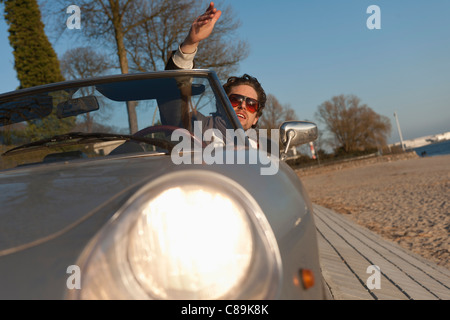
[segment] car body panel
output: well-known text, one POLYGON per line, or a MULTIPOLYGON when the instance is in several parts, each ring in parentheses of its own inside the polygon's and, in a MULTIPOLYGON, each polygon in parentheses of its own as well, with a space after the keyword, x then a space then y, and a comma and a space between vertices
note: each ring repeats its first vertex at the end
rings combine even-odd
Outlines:
MULTIPOLYGON (((302 184, 293 170, 277 157, 270 157, 270 163, 240 164, 215 163, 211 164, 175 164, 169 153, 146 152, 142 153, 128 153, 94 158, 70 159, 54 162, 34 163, 0 171, 0 198, 1 208, 0 220, 0 299, 66 299, 68 292, 67 282, 71 274, 68 268, 78 263, 80 256, 86 248, 130 199, 146 185, 170 173, 209 172, 222 175, 236 182, 246 190, 256 202, 264 214, 274 234, 281 259, 282 276, 277 299, 323 299, 325 295, 320 268, 316 232, 312 210, 312 205, 302 184), (300 269, 311 269, 317 278, 314 286, 306 290, 300 278, 300 269), (277 174, 263 175, 261 169, 276 164, 277 174)), ((220 101, 225 101, 222 90, 217 84, 215 74, 212 82, 220 101)), ((20 91, 20 95, 46 91, 49 85, 34 91, 30 89, 20 91)), ((229 152, 248 155, 250 150, 224 150, 224 155, 229 152)), ((147 75, 152 78, 177 74, 172 72, 147 75)), ((234 114, 229 120, 237 127, 241 126, 234 114)), ((108 78, 112 81, 124 80, 124 76, 108 78)), ((0 95, 0 101, 6 101, 9 95, 0 95)), ((135 80, 146 77, 129 75, 135 80)), ((201 70, 202 77, 211 74, 201 70)), ((231 109, 229 103, 224 102, 225 108, 231 109)), ((187 75, 197 74, 191 71, 187 75)), ((65 86, 70 88, 70 81, 65 86)))

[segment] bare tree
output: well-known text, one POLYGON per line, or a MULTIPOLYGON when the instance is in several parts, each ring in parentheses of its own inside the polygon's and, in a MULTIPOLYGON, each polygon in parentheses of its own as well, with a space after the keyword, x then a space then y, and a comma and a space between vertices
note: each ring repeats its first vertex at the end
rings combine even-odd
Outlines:
MULTIPOLYGON (((77 47, 66 51, 60 60, 61 70, 66 79, 79 79, 88 78, 104 74, 107 71, 112 68, 113 65, 108 57, 103 53, 98 53, 90 47, 77 47)), ((87 113, 81 116, 83 121, 77 123, 77 127, 73 130, 78 130, 83 129, 88 132, 92 132, 96 124, 95 122, 96 118, 100 116, 99 114, 91 113, 87 113)), ((85 92, 86 87, 81 89, 83 96, 91 95, 94 94, 94 88, 90 87, 90 92, 85 92)), ((105 120, 109 117, 103 112, 101 115, 102 120, 105 120)), ((102 104, 102 108, 106 108, 107 104, 102 104)))
MULTIPOLYGON (((121 73, 128 73, 132 71, 150 71, 163 69, 171 51, 176 49, 187 34, 194 19, 206 10, 209 3, 205 1, 187 0, 80 0, 76 3, 80 7, 81 17, 81 30, 85 39, 115 53, 117 57, 121 73)), ((229 73, 235 71, 238 63, 248 55, 248 45, 238 39, 235 33, 239 25, 230 7, 222 8, 223 12, 221 19, 216 25, 214 32, 208 39, 203 42, 196 57, 196 68, 214 68, 222 80, 229 73)), ((129 120, 130 132, 134 133, 137 129, 137 122, 134 102, 127 105, 129 120)), ((67 6, 67 1, 59 0, 59 8, 52 0, 47 6, 50 10, 59 12, 67 6)), ((56 28, 59 38, 65 30, 56 28)), ((60 20, 57 25, 62 25, 60 20)))
POLYGON ((270 129, 278 129, 283 122, 288 120, 292 120, 296 119, 295 111, 288 105, 282 105, 273 94, 268 94, 266 104, 261 117, 258 122, 259 128, 264 129, 268 129, 268 135, 270 135, 270 129))
POLYGON ((66 51, 60 60, 61 70, 66 79, 80 79, 97 76, 103 74, 114 66, 105 53, 96 52, 92 47, 76 47, 78 48, 73 48, 66 51))
POLYGON ((320 105, 315 115, 325 126, 331 137, 327 142, 336 150, 341 149, 344 153, 349 153, 377 148, 385 146, 391 130, 391 126, 389 118, 376 113, 365 104, 360 105, 360 99, 353 95, 341 95, 333 97, 331 100, 325 102, 320 105))
MULTIPOLYGON (((145 22, 127 34, 126 41, 129 55, 132 60, 134 69, 138 71, 146 71, 163 69, 169 58, 171 53, 185 38, 192 23, 207 6, 207 2, 192 0, 170 0, 166 3, 168 7, 178 8, 176 10, 168 10, 160 13, 157 18, 145 22)), ((224 80, 237 70, 238 63, 247 57, 249 52, 249 46, 247 42, 239 39, 236 32, 240 24, 231 7, 221 8, 222 15, 213 32, 207 39, 203 41, 196 56, 196 68, 207 68, 214 69, 220 79, 224 80)))
MULTIPOLYGON (((115 53, 118 59, 118 63, 121 73, 125 74, 130 72, 129 64, 125 42, 126 35, 138 26, 147 21, 154 19, 162 12, 167 9, 166 2, 162 0, 79 0, 76 5, 80 8, 82 19, 82 23, 81 30, 85 38, 89 42, 102 45, 104 49, 109 50, 115 53)), ((136 101, 127 101, 127 107, 130 133, 136 132, 138 127, 137 124, 136 105, 136 101)), ((59 11, 67 5, 67 1, 59 0, 59 6, 52 4, 52 10, 59 11)))

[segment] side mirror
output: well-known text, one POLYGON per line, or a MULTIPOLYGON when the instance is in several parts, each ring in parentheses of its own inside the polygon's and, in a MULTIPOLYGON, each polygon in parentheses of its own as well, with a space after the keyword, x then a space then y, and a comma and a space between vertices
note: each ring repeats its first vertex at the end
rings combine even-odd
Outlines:
POLYGON ((288 150, 292 147, 297 146, 311 142, 316 140, 318 136, 318 129, 316 124, 311 122, 305 121, 285 121, 280 127, 280 139, 285 151, 281 151, 280 157, 281 161, 286 159, 288 150))

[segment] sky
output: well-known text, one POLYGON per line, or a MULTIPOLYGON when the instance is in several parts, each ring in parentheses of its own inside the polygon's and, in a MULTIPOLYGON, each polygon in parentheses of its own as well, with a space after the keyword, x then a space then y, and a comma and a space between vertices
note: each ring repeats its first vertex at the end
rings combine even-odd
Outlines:
MULTIPOLYGON (((354 95, 377 113, 390 118, 392 129, 388 143, 400 142, 399 127, 404 141, 450 131, 450 0, 370 0, 222 0, 215 3, 218 9, 230 5, 241 24, 236 33, 239 38, 248 41, 250 55, 239 64, 238 75, 247 73, 258 78, 267 93, 275 96, 280 103, 294 109, 298 120, 310 120, 322 126, 315 115, 319 105, 337 95, 354 95), (371 5, 379 6, 379 16, 372 10, 367 12, 371 5), (380 28, 368 28, 368 19, 370 27, 378 22, 380 28), (398 116, 398 125, 394 113, 398 116)), ((8 39, 7 25, 2 14, 0 18, 0 93, 15 90, 19 84, 14 67, 14 59, 8 39)), ((59 57, 75 43, 66 37, 66 42, 52 43, 59 57)), ((76 4, 76 0, 70 0, 67 5, 76 4)))

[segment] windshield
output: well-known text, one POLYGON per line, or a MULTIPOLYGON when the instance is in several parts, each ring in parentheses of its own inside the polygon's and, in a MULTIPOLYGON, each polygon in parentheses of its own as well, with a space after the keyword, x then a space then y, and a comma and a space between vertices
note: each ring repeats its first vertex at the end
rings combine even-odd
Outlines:
MULTIPOLYGON (((234 129, 233 123, 213 88, 207 76, 182 75, 172 77, 148 78, 125 80, 104 81, 91 85, 66 87, 62 90, 40 91, 6 101, 0 102, 0 139, 1 147, 0 170, 28 164, 44 163, 54 161, 99 157, 140 152, 147 153, 169 154, 173 146, 181 139, 179 130, 193 139, 207 129, 217 130, 218 139, 228 129, 234 129), (178 129, 178 141, 172 135, 178 129)), ((201 142, 203 148, 208 142, 201 142)))

